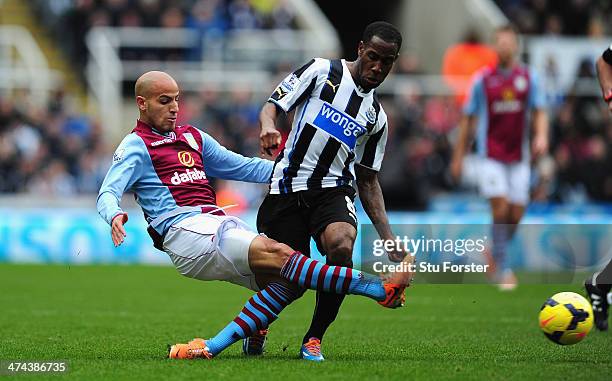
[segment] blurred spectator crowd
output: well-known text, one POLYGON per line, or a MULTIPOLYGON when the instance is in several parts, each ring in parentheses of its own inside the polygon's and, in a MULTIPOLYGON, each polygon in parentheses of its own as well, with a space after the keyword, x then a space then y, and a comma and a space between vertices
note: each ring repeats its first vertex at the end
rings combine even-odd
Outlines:
MULTIPOLYGON (((64 92, 58 90, 43 109, 30 104, 27 94, 0 97, 0 192, 63 196, 96 193, 110 163, 113 146, 103 140, 102 127, 95 121, 69 110, 64 92)), ((417 80, 408 82, 395 94, 381 94, 381 99, 389 120, 389 134, 383 168, 379 176, 388 209, 426 210, 430 198, 438 193, 457 190, 447 172, 461 109, 454 95, 429 95, 417 80)), ((549 156, 535 163, 532 198, 537 201, 569 202, 586 201, 612 202, 612 120, 600 96, 584 96, 584 79, 590 80, 596 93, 594 62, 584 60, 575 76, 576 85, 566 94, 550 95, 551 144, 549 156)), ((82 37, 87 29, 95 25, 191 27, 224 32, 233 28, 294 28, 294 17, 282 0, 198 0, 179 2, 156 0, 59 0, 53 2, 60 25, 66 23, 65 28, 82 32, 70 33, 82 37)), ((230 149, 251 156, 259 156, 259 138, 258 113, 267 95, 275 86, 276 82, 263 92, 253 93, 250 89, 219 90, 212 87, 181 95, 179 124, 192 124, 204 130, 230 149)), ((542 0, 497 0, 498 5, 512 18, 526 16, 519 24, 523 31, 531 33, 550 33, 550 17, 558 17, 558 34, 590 34, 592 20, 607 20, 610 16, 609 2, 581 0, 558 2, 542 0)), ((395 77, 423 73, 415 56, 401 55, 395 67, 395 77)), ((279 81, 291 68, 279 64, 274 81, 279 81)), ((288 134, 292 115, 287 115, 281 124, 284 138, 288 134)), ((257 201, 247 195, 247 203, 257 201)), ((86 55, 75 49, 74 54, 86 55)))
MULTIPOLYGON (((594 63, 587 59, 582 62, 575 76, 574 84, 566 94, 549 94, 550 140, 549 155, 533 163, 531 197, 533 201, 562 203, 591 201, 602 202, 612 202, 612 117, 599 94, 594 63), (585 86, 590 86, 590 92, 585 92, 585 86)), ((428 199, 437 193, 458 190, 448 176, 448 167, 462 109, 453 96, 427 95, 422 93, 417 81, 397 95, 383 97, 383 104, 389 117, 390 134, 380 178, 386 201, 396 208, 423 209, 427 207, 428 199)), ((555 82, 555 76, 543 80, 555 82)))
POLYGON ((114 27, 188 28, 196 31, 198 38, 191 49, 184 51, 177 49, 136 49, 130 48, 122 49, 121 53, 122 59, 177 60, 191 59, 196 60, 201 59, 202 38, 207 37, 221 38, 230 30, 276 29, 292 29, 296 27, 296 18, 293 8, 284 0, 103 0, 35 0, 39 19, 54 33, 64 49, 78 67, 84 68, 88 54, 84 39, 91 27, 114 27))
POLYGON ((495 0, 495 2, 510 20, 515 23, 521 32, 527 34, 562 35, 566 35, 600 37, 612 34, 612 2, 606 0, 495 0))
MULTIPOLYGON (((26 97, 0 98, 0 193, 24 192, 43 195, 66 195, 96 193, 109 165, 113 147, 105 145, 100 125, 86 117, 66 111, 63 92, 58 91, 44 110, 29 104, 26 97)), ((389 134, 383 168, 379 176, 388 208, 418 210, 427 208, 429 199, 437 193, 456 190, 447 173, 455 130, 462 112, 453 95, 425 95, 417 82, 412 82, 395 95, 382 95, 381 100, 389 118, 389 134)), ((539 201, 569 202, 582 201, 612 201, 612 121, 600 97, 577 96, 571 91, 551 107, 551 143, 550 156, 535 163, 532 198, 539 201)), ((184 93, 181 98, 179 124, 192 124, 206 131, 228 148, 249 156, 259 156, 258 112, 265 99, 265 93, 253 93, 247 89, 235 89, 228 92, 207 88, 198 93, 184 93)), ((592 63, 584 62, 575 80, 595 77, 592 63)), ((284 138, 288 134, 292 115, 287 115, 280 124, 284 138)), ((415 69, 410 64, 400 62, 394 75, 411 74, 405 68, 415 69)), ((256 202, 259 195, 248 190, 248 202, 256 202)))
POLYGON ((18 93, 10 97, 0 95, 0 193, 28 193, 39 196, 56 196, 60 197, 74 195, 78 193, 96 193, 106 172, 110 158, 107 153, 103 144, 101 126, 85 116, 71 113, 67 110, 64 92, 58 90, 52 95, 51 100, 45 108, 31 103, 31 98, 24 93, 18 93))

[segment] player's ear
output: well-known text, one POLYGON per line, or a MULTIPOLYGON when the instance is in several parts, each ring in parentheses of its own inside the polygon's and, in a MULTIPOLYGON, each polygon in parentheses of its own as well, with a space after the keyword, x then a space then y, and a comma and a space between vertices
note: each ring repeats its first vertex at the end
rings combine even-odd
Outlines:
POLYGON ((146 100, 145 98, 141 96, 137 96, 136 98, 136 102, 138 107, 140 111, 146 111, 146 100))
POLYGON ((365 49, 365 45, 363 41, 360 41, 358 45, 358 56, 362 56, 363 53, 365 49))

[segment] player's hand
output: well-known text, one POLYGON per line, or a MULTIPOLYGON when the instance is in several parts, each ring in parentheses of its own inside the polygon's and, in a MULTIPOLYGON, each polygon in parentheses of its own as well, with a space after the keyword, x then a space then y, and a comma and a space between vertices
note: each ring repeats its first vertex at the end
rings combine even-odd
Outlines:
POLYGON ((453 181, 457 184, 459 184, 461 179, 462 169, 463 160, 461 159, 457 159, 453 158, 450 164, 450 174, 453 181))
POLYGON ((544 155, 548 152, 548 139, 546 136, 542 135, 537 135, 533 137, 532 146, 532 154, 535 159, 544 155))
POLYGON ((281 139, 281 134, 276 128, 272 127, 262 127, 260 134, 260 151, 262 155, 267 156, 272 156, 272 150, 276 149, 280 146, 282 138, 281 139))
POLYGON ((126 232, 124 226, 124 224, 128 221, 128 217, 127 213, 121 213, 114 217, 111 224, 111 234, 114 245, 117 247, 122 244, 126 236, 126 232))
POLYGON ((390 261, 397 263, 402 262, 404 259, 409 253, 406 252, 401 250, 397 250, 395 247, 393 250, 387 252, 388 257, 390 261))

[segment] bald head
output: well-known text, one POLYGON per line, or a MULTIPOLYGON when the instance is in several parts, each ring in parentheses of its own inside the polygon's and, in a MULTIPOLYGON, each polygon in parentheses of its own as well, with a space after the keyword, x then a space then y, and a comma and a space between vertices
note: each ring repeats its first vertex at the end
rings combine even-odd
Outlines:
POLYGON ((164 90, 170 90, 173 92, 178 91, 178 86, 175 80, 167 73, 160 71, 150 71, 141 75, 137 80, 135 86, 135 95, 148 98, 157 93, 164 90))
POLYGON ((171 76, 164 72, 158 71, 150 71, 140 76, 136 81, 135 88, 136 102, 140 112, 140 120, 148 124, 152 127, 160 131, 165 132, 173 130, 176 122, 178 111, 179 88, 176 82, 171 76))

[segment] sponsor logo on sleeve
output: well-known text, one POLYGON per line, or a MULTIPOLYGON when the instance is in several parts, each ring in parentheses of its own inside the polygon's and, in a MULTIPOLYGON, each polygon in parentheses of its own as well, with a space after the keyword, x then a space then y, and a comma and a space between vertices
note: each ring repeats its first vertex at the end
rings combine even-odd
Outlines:
POLYGON ((292 91, 299 85, 300 81, 298 77, 295 74, 291 74, 286 78, 282 81, 279 87, 283 89, 286 92, 290 92, 292 91))
POLYGON ((276 88, 273 95, 275 96, 275 99, 279 100, 283 98, 284 96, 288 94, 288 92, 284 91, 280 86, 276 88))
POLYGON ((290 92, 299 86, 300 80, 295 74, 291 74, 291 75, 284 79, 281 83, 275 90, 273 94, 273 99, 279 100, 286 96, 290 92))
POLYGON ((114 152, 113 156, 113 160, 112 158, 113 163, 118 163, 122 161, 123 159, 124 154, 125 150, 124 148, 119 148, 114 152))

